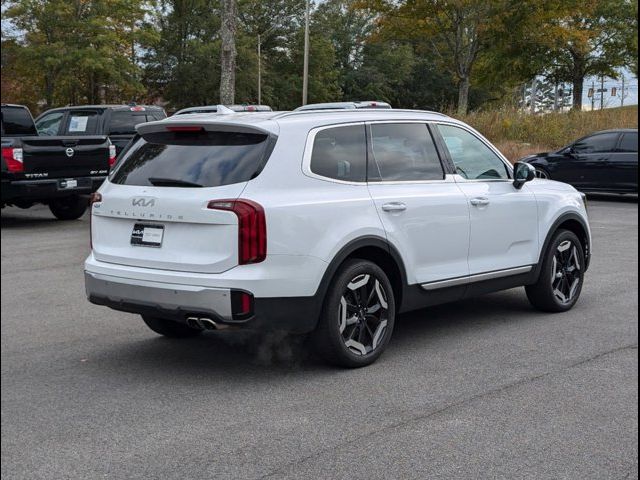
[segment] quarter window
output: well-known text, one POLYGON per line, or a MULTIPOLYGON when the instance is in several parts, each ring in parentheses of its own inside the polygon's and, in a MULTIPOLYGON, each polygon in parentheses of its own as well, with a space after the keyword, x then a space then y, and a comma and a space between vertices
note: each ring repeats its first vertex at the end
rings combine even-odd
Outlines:
POLYGON ((627 152, 638 153, 638 136, 637 131, 633 133, 624 133, 622 137, 621 143, 619 149, 619 151, 623 152, 627 152))
POLYGON ((580 140, 573 145, 572 150, 577 153, 584 154, 597 153, 612 152, 615 148, 619 135, 618 133, 606 133, 591 136, 580 140))
POLYGON ((352 125, 325 129, 318 132, 315 137, 313 147, 310 165, 311 172, 324 177, 349 182, 364 182, 366 178, 366 138, 364 125, 352 125))
POLYGON ((456 172, 464 178, 472 180, 492 180, 509 179, 509 174, 506 165, 487 145, 478 138, 469 132, 461 128, 448 125, 438 125, 440 131, 456 169, 456 172))
POLYGON ((369 176, 370 181, 410 181, 443 180, 444 172, 434 143, 426 124, 412 123, 406 124, 372 124, 371 129, 371 139, 373 158, 372 166, 369 176))

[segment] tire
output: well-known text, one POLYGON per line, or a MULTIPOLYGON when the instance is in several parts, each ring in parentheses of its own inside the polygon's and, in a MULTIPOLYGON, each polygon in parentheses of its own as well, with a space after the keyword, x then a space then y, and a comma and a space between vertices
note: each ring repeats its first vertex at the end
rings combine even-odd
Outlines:
POLYGON ((366 366, 376 361, 386 348, 393 331, 395 320, 395 301, 392 286, 385 272, 378 266, 370 261, 356 259, 348 261, 338 270, 329 287, 318 325, 311 337, 316 351, 328 362, 342 367, 355 368, 366 366))
POLYGON ((152 317, 143 315, 142 318, 146 325, 154 332, 167 337, 174 338, 187 338, 194 337, 200 334, 203 330, 196 329, 175 321, 156 317, 152 317))
POLYGON ((75 195, 73 196, 52 200, 49 204, 49 209, 58 220, 74 220, 80 218, 85 212, 88 207, 88 199, 75 195))
POLYGON ((535 174, 536 178, 542 179, 546 179, 551 180, 551 176, 548 171, 541 167, 535 167, 535 174))
POLYGON ((554 236, 545 254, 540 275, 537 283, 526 287, 526 292, 529 300, 534 307, 544 312, 564 312, 573 308, 580 296, 584 281, 584 269, 585 265, 584 250, 579 238, 572 232, 567 230, 559 230, 554 236))

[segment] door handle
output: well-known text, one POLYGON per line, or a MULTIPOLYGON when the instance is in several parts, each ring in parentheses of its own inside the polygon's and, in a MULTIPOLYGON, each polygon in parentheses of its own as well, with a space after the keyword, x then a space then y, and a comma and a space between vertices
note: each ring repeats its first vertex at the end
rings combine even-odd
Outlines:
POLYGON ((470 200, 470 203, 475 206, 486 206, 490 204, 490 200, 488 198, 484 197, 478 197, 470 200))
POLYGON ((405 211, 407 207, 405 203, 399 202, 390 202, 382 205, 382 210, 388 212, 398 212, 405 211))

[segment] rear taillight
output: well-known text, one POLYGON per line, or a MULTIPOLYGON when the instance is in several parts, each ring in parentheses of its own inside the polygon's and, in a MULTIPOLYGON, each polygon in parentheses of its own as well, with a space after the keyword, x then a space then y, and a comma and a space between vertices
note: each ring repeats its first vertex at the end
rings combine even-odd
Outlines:
POLYGON ((109 145, 109 158, 108 163, 109 161, 109 167, 111 167, 115 164, 117 156, 116 147, 115 145, 109 145))
POLYGON ((24 171, 23 156, 23 151, 21 148, 3 147, 2 150, 2 157, 6 165, 9 172, 15 173, 24 171))
POLYGON ((232 199, 228 200, 214 200, 209 202, 208 209, 231 211, 237 215, 238 221, 239 265, 263 262, 266 258, 267 246, 267 242, 266 221, 264 209, 257 203, 249 200, 241 199, 235 200, 232 199))
POLYGON ((102 201, 102 196, 99 192, 95 192, 91 194, 89 201, 89 212, 90 216, 89 220, 90 238, 90 248, 93 249, 92 236, 92 224, 93 218, 92 214, 93 204, 102 201))

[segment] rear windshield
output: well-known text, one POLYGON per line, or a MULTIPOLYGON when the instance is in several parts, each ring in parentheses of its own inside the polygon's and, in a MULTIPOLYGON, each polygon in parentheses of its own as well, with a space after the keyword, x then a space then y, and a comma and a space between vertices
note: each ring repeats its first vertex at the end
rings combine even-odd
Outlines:
POLYGON ((141 123, 164 119, 164 115, 160 112, 144 112, 122 111, 112 111, 109 128, 109 134, 116 135, 135 134, 135 126, 141 123))
POLYGON ((250 133, 203 131, 201 132, 167 132, 148 134, 141 138, 128 150, 119 167, 114 173, 111 182, 117 184, 144 186, 204 187, 215 187, 248 181, 257 176, 264 166, 273 145, 273 139, 266 134, 250 133))
POLYGON ((30 113, 26 108, 16 107, 2 107, 1 112, 1 134, 4 136, 26 136, 37 135, 37 133, 33 119, 30 113))

